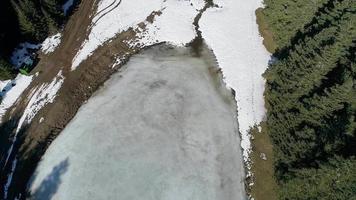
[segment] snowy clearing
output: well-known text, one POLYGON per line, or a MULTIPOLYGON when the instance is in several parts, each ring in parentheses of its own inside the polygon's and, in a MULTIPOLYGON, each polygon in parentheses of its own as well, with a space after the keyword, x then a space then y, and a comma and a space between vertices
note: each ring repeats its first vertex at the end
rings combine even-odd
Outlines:
POLYGON ((61 33, 57 33, 57 34, 51 36, 45 39, 42 44, 41 51, 46 54, 53 52, 60 43, 61 41, 61 33))
POLYGON ((161 11, 162 13, 152 25, 153 26, 148 27, 148 30, 141 34, 140 39, 134 42, 134 45, 139 44, 144 44, 141 46, 148 46, 148 45, 165 41, 181 45, 190 42, 196 35, 192 24, 195 16, 204 4, 204 0, 181 1, 173 0, 153 0, 148 4, 143 0, 117 0, 114 2, 111 0, 103 0, 99 3, 97 12, 92 22, 91 31, 87 40, 83 43, 81 48, 73 60, 72 66, 72 70, 75 70, 83 60, 90 56, 95 49, 119 33, 126 30, 131 27, 137 28, 138 23, 145 22, 147 17, 153 12, 161 11))
POLYGON ((2 122, 2 118, 5 113, 6 113, 7 109, 11 107, 16 101, 22 93, 29 85, 31 82, 33 77, 31 76, 27 76, 20 74, 13 80, 10 80, 2 82, 1 86, 2 92, 1 91, 2 100, 0 104, 0 123, 2 122))
POLYGON ((249 161, 249 154, 251 149, 249 129, 262 121, 265 115, 264 100, 263 94, 265 81, 262 76, 267 67, 270 56, 262 44, 262 38, 259 34, 258 28, 256 21, 255 10, 262 5, 260 0, 214 0, 214 3, 218 4, 220 8, 209 8, 203 15, 200 21, 200 28, 202 35, 206 42, 213 50, 217 58, 219 65, 223 72, 224 78, 227 86, 235 90, 238 109, 238 119, 240 132, 242 136, 242 140, 241 145, 243 149, 244 160, 248 165, 249 161))

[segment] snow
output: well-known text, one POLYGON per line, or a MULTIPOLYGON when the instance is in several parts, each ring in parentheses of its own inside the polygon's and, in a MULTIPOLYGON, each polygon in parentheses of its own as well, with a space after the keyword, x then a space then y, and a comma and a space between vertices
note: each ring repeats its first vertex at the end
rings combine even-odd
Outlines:
POLYGON ((155 19, 153 23, 146 22, 147 29, 138 34, 138 38, 133 42, 134 46, 138 46, 143 47, 162 42, 167 42, 175 45, 182 46, 188 43, 193 40, 196 36, 195 29, 193 25, 194 19, 198 12, 197 10, 202 8, 203 4, 199 4, 197 8, 193 7, 189 1, 166 1, 165 5, 161 15, 155 17, 155 19))
POLYGON ((56 34, 46 38, 43 42, 42 44, 41 51, 45 53, 46 54, 53 52, 60 43, 61 41, 61 33, 58 33, 56 34))
POLYGON ((87 40, 82 44, 81 48, 74 58, 72 64, 72 70, 76 69, 82 61, 92 54, 94 50, 105 42, 114 37, 116 34, 126 30, 131 27, 137 27, 138 24, 145 21, 148 16, 153 12, 161 11, 163 15, 157 16, 157 19, 152 26, 148 27, 148 31, 139 36, 141 40, 135 41, 135 44, 141 43, 146 46, 152 44, 164 41, 182 45, 192 40, 195 36, 194 28, 192 24, 194 18, 198 12, 197 10, 202 8, 204 4, 204 0, 181 1, 173 0, 151 0, 149 4, 144 0, 116 0, 114 4, 112 0, 103 0, 99 2, 96 14, 92 21, 92 26, 87 40))
POLYGON ((109 79, 80 109, 72 120, 51 144, 42 158, 29 184, 29 190, 35 200, 62 199, 69 200, 84 199, 88 200, 107 199, 131 200, 135 199, 156 200, 217 200, 246 199, 244 187, 244 174, 241 149, 239 145, 238 126, 236 118, 236 107, 231 91, 227 90, 217 73, 211 73, 217 69, 210 51, 209 57, 199 58, 190 55, 191 50, 183 47, 175 48, 158 45, 130 58, 129 62, 109 79))
POLYGON ((7 109, 11 107, 16 101, 22 93, 28 86, 31 82, 33 77, 31 76, 27 76, 20 74, 13 80, 2 81, 0 85, 1 85, 2 93, 1 91, 2 100, 0 104, 0 123, 2 122, 2 118, 5 113, 6 113, 7 109))
POLYGON ((249 163, 249 155, 251 148, 249 129, 262 121, 265 115, 264 100, 263 94, 265 82, 262 75, 266 69, 270 56, 262 44, 262 39, 259 34, 258 27, 256 23, 255 10, 262 5, 261 0, 215 0, 214 3, 219 5, 219 8, 209 8, 204 12, 200 21, 200 29, 204 38, 209 46, 213 49, 223 73, 227 86, 235 90, 238 109, 238 119, 240 132, 242 136, 242 140, 241 145, 243 149, 244 162, 249 163))
POLYGON ((74 0, 68 0, 62 5, 62 10, 63 10, 65 17, 68 13, 69 9, 73 6, 74 2, 74 0))
POLYGON ((11 63, 13 64, 15 68, 20 68, 22 64, 25 64, 32 65, 33 61, 31 57, 31 51, 34 52, 42 46, 39 44, 34 44, 27 42, 24 43, 20 43, 17 48, 15 48, 10 59, 11 63))
POLYGON ((8 195, 8 190, 10 185, 12 181, 13 174, 15 170, 17 164, 17 160, 16 157, 12 163, 11 170, 7 178, 6 184, 4 186, 4 200, 6 200, 8 195))
POLYGON ((48 83, 44 83, 36 89, 31 98, 26 108, 25 109, 23 114, 19 121, 19 124, 17 128, 17 132, 21 129, 23 122, 30 123, 34 117, 39 111, 39 110, 47 104, 52 103, 53 103, 54 100, 58 91, 61 87, 64 81, 64 78, 62 74, 62 71, 59 71, 55 78, 53 79, 51 83, 47 84, 48 83))
POLYGON ((10 157, 13 150, 14 145, 17 139, 17 136, 22 127, 24 123, 30 123, 33 118, 38 112, 43 107, 48 103, 52 103, 58 91, 63 83, 64 79, 62 75, 62 71, 59 71, 59 72, 50 84, 45 83, 33 90, 29 96, 30 100, 25 109, 18 123, 15 134, 12 140, 12 144, 8 150, 7 156, 5 162, 5 166, 9 160, 10 157))
POLYGON ((0 97, 4 96, 4 95, 8 90, 12 88, 12 82, 11 80, 7 80, 1 81, 0 79, 0 97))

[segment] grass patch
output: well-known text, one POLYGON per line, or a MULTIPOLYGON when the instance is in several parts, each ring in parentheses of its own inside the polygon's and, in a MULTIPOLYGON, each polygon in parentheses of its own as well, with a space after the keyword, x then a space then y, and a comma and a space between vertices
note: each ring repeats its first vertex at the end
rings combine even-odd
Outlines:
POLYGON ((252 167, 252 171, 254 175, 253 180, 254 184, 251 188, 250 192, 252 197, 256 200, 277 200, 277 185, 276 180, 274 176, 273 153, 273 147, 270 139, 267 133, 267 129, 266 122, 261 122, 261 132, 257 129, 259 128, 255 127, 250 131, 254 139, 252 141, 252 148, 253 152, 251 153, 252 167), (267 160, 262 159, 260 154, 265 154, 267 160))
POLYGON ((263 13, 263 8, 258 8, 255 12, 257 20, 258 28, 260 33, 264 39, 263 40, 263 44, 267 50, 268 51, 271 53, 274 53, 277 48, 277 45, 275 41, 274 40, 272 32, 269 28, 264 14, 263 13))

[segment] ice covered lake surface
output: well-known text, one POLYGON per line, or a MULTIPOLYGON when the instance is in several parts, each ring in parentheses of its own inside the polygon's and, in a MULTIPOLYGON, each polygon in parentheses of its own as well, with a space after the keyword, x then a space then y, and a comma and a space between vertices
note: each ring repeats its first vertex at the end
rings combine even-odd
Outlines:
POLYGON ((93 200, 212 200, 246 200, 244 185, 244 173, 234 98, 229 90, 227 90, 215 65, 215 59, 208 50, 204 50, 202 57, 193 57, 189 48, 161 45, 145 50, 132 58, 121 71, 114 74, 80 109, 73 119, 47 150, 37 168, 29 185, 29 190, 33 199, 44 200, 52 199, 61 200, 76 200, 80 199, 93 200))

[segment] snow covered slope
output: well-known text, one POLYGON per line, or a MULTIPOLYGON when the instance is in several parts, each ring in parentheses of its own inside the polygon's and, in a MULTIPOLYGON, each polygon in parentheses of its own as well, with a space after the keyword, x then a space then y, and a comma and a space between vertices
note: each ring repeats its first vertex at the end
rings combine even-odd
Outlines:
POLYGON ((262 38, 259 34, 256 22, 255 10, 261 6, 261 0, 213 0, 220 8, 209 8, 203 15, 200 21, 200 28, 203 37, 207 43, 213 50, 217 58, 219 65, 222 70, 227 86, 235 90, 238 109, 238 119, 240 132, 242 136, 242 141, 241 145, 244 151, 243 153, 245 161, 248 161, 248 155, 251 150, 250 137, 248 130, 253 126, 260 123, 264 116, 265 112, 263 95, 265 82, 262 75, 266 69, 270 55, 265 49, 262 43, 262 38))

